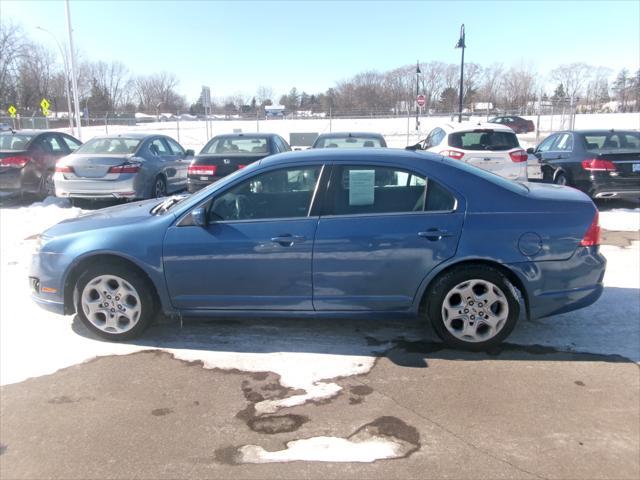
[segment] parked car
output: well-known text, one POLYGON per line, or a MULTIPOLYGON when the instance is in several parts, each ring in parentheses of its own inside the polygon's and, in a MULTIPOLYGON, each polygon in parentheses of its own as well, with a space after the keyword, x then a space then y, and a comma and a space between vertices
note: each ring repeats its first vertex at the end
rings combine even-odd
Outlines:
POLYGON ((556 132, 545 139, 534 149, 529 149, 529 153, 535 155, 540 161, 544 181, 561 185, 568 185, 583 191, 593 198, 627 198, 636 199, 640 198, 640 134, 637 130, 579 130, 556 132))
POLYGON ((72 154, 59 161, 55 170, 54 181, 57 196, 73 199, 143 199, 163 197, 169 193, 187 189, 187 168, 193 156, 193 150, 186 150, 169 136, 137 133, 128 133, 96 137, 90 140, 72 154))
POLYGON ((386 141, 382 135, 377 133, 361 132, 336 132, 334 133, 327 133, 319 135, 313 144, 311 148, 360 148, 364 147, 385 148, 387 147, 386 141))
POLYGON ((499 116, 488 120, 488 123, 495 123, 503 125, 508 127, 512 129, 516 134, 535 132, 535 126, 533 121, 524 119, 524 118, 517 116, 499 116))
POLYGON ((12 130, 11 126, 9 124, 5 123, 0 123, 0 131, 8 131, 12 130))
POLYGON ((54 194, 54 184, 53 179, 56 162, 61 158, 77 150, 83 144, 77 139, 64 133, 38 130, 21 130, 17 131, 6 131, 0 132, 0 193, 5 195, 30 193, 35 194, 42 198, 54 194))
POLYGON ((190 165, 188 171, 188 192, 194 192, 254 162, 273 154, 290 151, 291 147, 280 135, 264 133, 266 134, 257 133, 253 134, 238 133, 215 136, 206 144, 190 165))
POLYGON ((575 189, 545 184, 520 184, 441 156, 389 149, 311 149, 272 156, 239 170, 193 195, 112 207, 59 223, 43 233, 29 273, 34 300, 44 308, 67 316, 75 312, 88 329, 110 340, 123 340, 138 336, 157 314, 212 317, 221 316, 343 317, 362 318, 424 315, 448 345, 480 350, 496 345, 510 334, 521 312, 534 319, 585 307, 596 301, 602 293, 605 259, 599 252, 598 210, 585 194, 575 189))
POLYGON ((520 146, 516 135, 510 128, 494 124, 487 124, 468 122, 444 124, 433 129, 425 139, 417 144, 406 148, 410 150, 424 150, 446 156, 469 164, 491 172, 512 180, 527 181, 527 154, 520 146))

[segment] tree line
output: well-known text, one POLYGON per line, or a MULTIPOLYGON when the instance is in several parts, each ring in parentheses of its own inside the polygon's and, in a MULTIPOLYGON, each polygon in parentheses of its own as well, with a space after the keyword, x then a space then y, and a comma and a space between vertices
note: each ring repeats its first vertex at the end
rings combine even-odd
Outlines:
MULTIPOLYGON (((544 76, 528 65, 508 66, 498 63, 486 66, 474 63, 466 63, 464 73, 463 103, 465 110, 493 110, 525 114, 537 111, 539 105, 565 105, 582 112, 640 111, 640 70, 633 73, 626 69, 615 73, 606 67, 575 63, 562 64, 544 76), (552 92, 546 90, 546 85, 554 85, 552 92)), ((214 99, 211 112, 228 114, 254 113, 272 104, 284 105, 288 111, 325 112, 336 116, 354 114, 401 114, 415 108, 416 87, 426 98, 425 111, 432 113, 458 111, 459 65, 432 61, 419 64, 420 73, 416 75, 416 65, 408 65, 383 72, 372 70, 359 73, 348 79, 340 81, 326 91, 309 93, 294 87, 287 93, 277 94, 270 86, 258 86, 254 95, 238 94, 214 99)), ((80 58, 77 70, 80 110, 94 114, 139 112, 154 114, 161 112, 203 114, 205 110, 201 97, 190 104, 179 92, 179 80, 173 73, 163 72, 136 76, 122 61, 104 62, 80 58)), ((57 59, 57 52, 29 38, 20 26, 3 20, 0 24, 0 110, 6 110, 11 103, 24 113, 36 113, 41 98, 48 98, 54 111, 67 111, 65 67, 57 59)))

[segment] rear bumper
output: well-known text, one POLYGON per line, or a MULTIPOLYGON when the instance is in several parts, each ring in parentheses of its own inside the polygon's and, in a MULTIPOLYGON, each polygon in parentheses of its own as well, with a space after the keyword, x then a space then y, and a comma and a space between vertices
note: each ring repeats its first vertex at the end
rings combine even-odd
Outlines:
POLYGON ((600 253, 598 247, 579 247, 570 259, 559 261, 527 262, 512 264, 508 265, 520 279, 527 290, 528 308, 530 318, 535 319, 572 311, 589 306, 599 299, 604 289, 603 280, 606 267, 606 259, 600 253))
POLYGON ((200 190, 205 187, 219 180, 224 177, 211 177, 210 176, 211 180, 206 180, 206 181, 194 179, 189 177, 187 183, 187 188, 189 193, 193 193, 200 190))
POLYGON ((627 199, 640 199, 640 188, 629 189, 611 188, 603 188, 592 191, 591 196, 594 198, 599 198, 606 199, 604 198, 627 199))
POLYGON ((56 190, 56 196, 60 197, 69 198, 100 199, 117 199, 121 198, 132 199, 140 199, 145 198, 145 186, 141 181, 137 180, 137 176, 132 175, 128 178, 120 180, 89 180, 67 179, 61 174, 55 173, 54 179, 56 190))
POLYGON ((640 198, 640 175, 633 177, 628 177, 614 176, 609 172, 593 172, 590 177, 591 183, 588 194, 593 198, 621 198, 636 199, 640 198))
MULTIPOLYGON (((22 192, 28 192, 33 193, 37 191, 38 185, 32 178, 32 182, 25 181, 25 174, 24 169, 18 168, 11 168, 0 173, 0 193, 7 194, 16 194, 22 192)), ((30 177, 34 175, 27 175, 30 177)))

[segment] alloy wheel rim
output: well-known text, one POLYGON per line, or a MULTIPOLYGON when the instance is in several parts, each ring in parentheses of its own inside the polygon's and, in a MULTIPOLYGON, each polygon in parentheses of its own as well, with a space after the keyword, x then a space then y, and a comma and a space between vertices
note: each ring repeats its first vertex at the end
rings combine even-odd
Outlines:
POLYGON ((55 196, 55 184, 53 179, 53 175, 51 173, 47 173, 44 180, 44 190, 46 195, 49 196, 55 196))
POLYGON ((136 289, 127 281, 115 275, 100 275, 88 282, 84 288, 81 297, 81 305, 86 318, 97 328, 105 332, 113 334, 122 334, 132 329, 138 323, 142 310, 140 297, 136 289))
POLYGON ((507 298, 501 289, 491 282, 481 279, 472 279, 460 283, 451 289, 445 297, 442 306, 442 318, 446 329, 455 337, 465 342, 475 343, 487 341, 495 337, 505 327, 509 313, 509 307, 507 298))
POLYGON ((160 179, 159 178, 156 182, 155 187, 155 194, 156 198, 159 198, 165 196, 165 189, 164 182, 160 179))

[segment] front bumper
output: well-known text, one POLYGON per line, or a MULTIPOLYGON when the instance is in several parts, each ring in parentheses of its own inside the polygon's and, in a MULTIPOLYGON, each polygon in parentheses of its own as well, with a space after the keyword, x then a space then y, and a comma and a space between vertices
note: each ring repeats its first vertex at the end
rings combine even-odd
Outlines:
POLYGON ((606 267, 606 260, 597 247, 579 247, 569 259, 557 261, 525 262, 508 265, 521 280, 527 291, 529 318, 535 319, 572 311, 589 306, 598 300, 604 289, 603 280, 606 267))
POLYGON ((29 274, 29 281, 32 300, 42 308, 51 312, 62 315, 66 314, 64 298, 64 287, 63 276, 73 259, 63 254, 58 254, 37 252, 33 254, 29 274))

